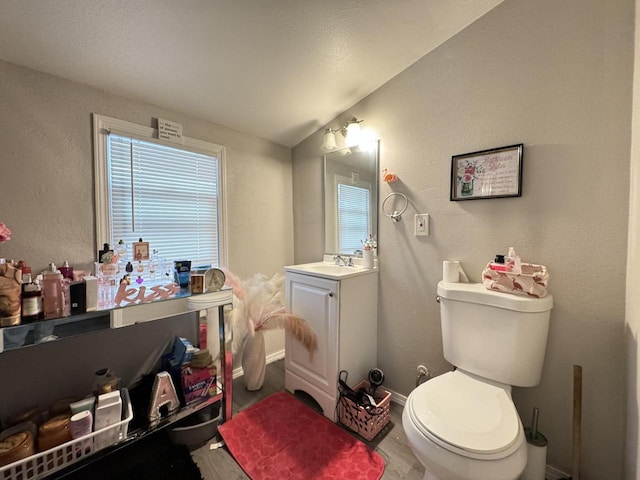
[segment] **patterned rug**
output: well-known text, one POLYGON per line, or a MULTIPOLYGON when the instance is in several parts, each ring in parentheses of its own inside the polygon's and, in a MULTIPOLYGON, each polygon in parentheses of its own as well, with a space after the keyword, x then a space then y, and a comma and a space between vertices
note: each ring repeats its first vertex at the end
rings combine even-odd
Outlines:
POLYGON ((282 392, 272 395, 243 411, 219 427, 219 431, 234 458, 252 480, 274 480, 278 479, 305 480, 380 480, 385 466, 381 456, 366 445, 321 415, 309 408, 290 394, 282 392))

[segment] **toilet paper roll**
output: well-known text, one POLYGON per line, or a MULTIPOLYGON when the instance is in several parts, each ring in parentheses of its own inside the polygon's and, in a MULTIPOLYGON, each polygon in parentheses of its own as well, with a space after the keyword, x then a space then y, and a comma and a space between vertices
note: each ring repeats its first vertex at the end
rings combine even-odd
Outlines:
POLYGON ((454 261, 444 260, 443 263, 443 281, 449 283, 459 283, 460 279, 460 273, 459 275, 460 267, 460 261, 454 261))
POLYGON ((519 480, 545 480, 546 460, 546 454, 547 446, 537 446, 527 442, 527 463, 523 472, 519 480))
POLYGON ((468 282, 468 278, 465 273, 461 266, 460 261, 454 260, 444 260, 443 263, 443 281, 447 283, 460 283, 461 277, 464 282, 468 282))

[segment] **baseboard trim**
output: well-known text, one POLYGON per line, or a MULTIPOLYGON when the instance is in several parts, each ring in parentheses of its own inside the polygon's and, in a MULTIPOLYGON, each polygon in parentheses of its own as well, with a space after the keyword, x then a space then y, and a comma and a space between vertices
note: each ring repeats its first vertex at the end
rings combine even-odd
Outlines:
MULTIPOLYGON (((386 389, 383 384, 383 388, 391 393, 391 401, 400 405, 403 406, 406 404, 407 397, 387 388, 386 389)), ((268 364, 285 358, 285 350, 283 349, 275 352, 273 352, 266 357, 266 363, 268 364)), ((241 365, 233 370, 233 378, 235 379, 244 375, 241 365)))
MULTIPOLYGON (((274 352, 266 356, 266 363, 269 364, 276 361, 283 359, 285 356, 285 351, 283 348, 282 350, 274 352)), ((239 378, 244 375, 243 368, 240 366, 233 370, 233 379, 239 378)))
POLYGON ((546 480, 561 480, 571 478, 571 475, 556 468, 546 464, 545 477, 546 480))
POLYGON ((391 401, 400 405, 403 406, 406 404, 407 397, 396 392, 392 390, 384 388, 390 393, 391 393, 391 401))

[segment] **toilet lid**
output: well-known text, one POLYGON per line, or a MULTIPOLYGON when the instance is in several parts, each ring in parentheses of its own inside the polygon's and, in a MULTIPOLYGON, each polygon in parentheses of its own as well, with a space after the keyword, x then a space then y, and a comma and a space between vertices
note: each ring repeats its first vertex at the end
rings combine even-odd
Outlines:
POLYGON ((470 452, 481 454, 497 453, 510 447, 516 443, 520 427, 520 421, 513 402, 505 390, 499 386, 479 380, 465 373, 455 371, 437 377, 421 385, 412 392, 409 398, 411 415, 416 426, 424 434, 434 436, 448 444, 470 452))

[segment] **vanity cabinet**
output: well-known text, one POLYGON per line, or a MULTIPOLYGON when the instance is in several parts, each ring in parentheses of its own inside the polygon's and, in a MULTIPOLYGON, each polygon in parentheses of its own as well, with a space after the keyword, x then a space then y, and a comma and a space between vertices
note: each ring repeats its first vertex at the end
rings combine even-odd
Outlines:
POLYGON ((303 318, 317 334, 318 349, 312 355, 287 331, 285 338, 285 389, 291 392, 302 391, 313 397, 322 409, 325 416, 335 422, 336 416, 336 406, 339 398, 338 377, 341 370, 348 371, 348 382, 351 387, 367 377, 369 370, 377 366, 377 270, 364 270, 359 274, 342 278, 329 278, 325 276, 309 274, 294 266, 286 268, 285 294, 287 310, 303 318))

